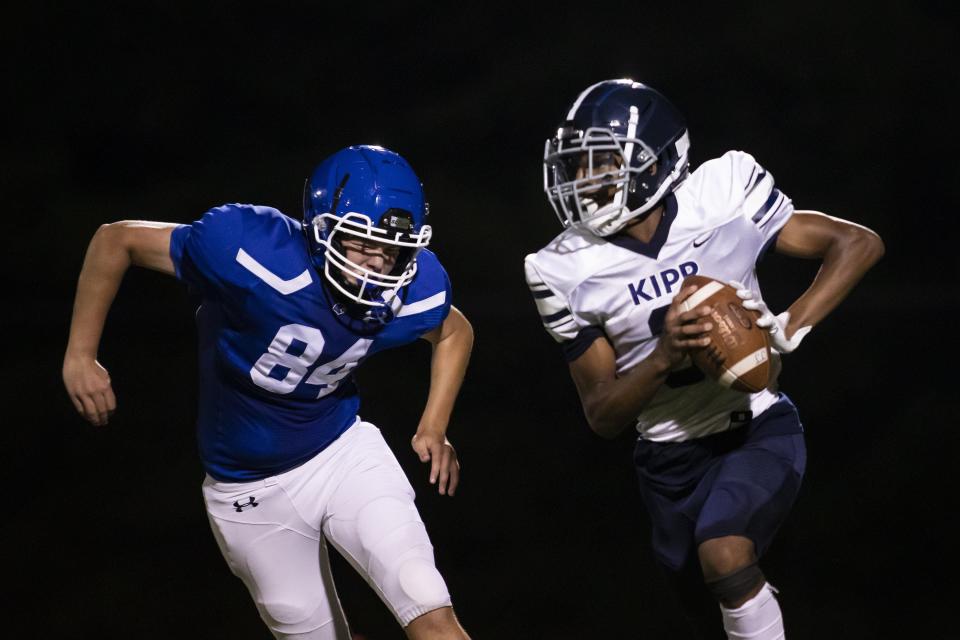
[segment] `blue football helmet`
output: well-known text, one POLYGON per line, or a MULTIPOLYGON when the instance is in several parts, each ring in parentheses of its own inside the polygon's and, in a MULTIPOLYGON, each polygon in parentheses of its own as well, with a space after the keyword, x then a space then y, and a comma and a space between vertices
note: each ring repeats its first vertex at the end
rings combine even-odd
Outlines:
POLYGON ((417 271, 416 258, 420 250, 428 245, 432 234, 431 227, 425 223, 428 211, 420 181, 406 160, 396 153, 378 146, 359 145, 343 149, 326 158, 307 179, 304 190, 304 225, 313 262, 336 291, 349 301, 368 307, 384 308, 400 289, 412 281, 417 271), (397 254, 394 268, 386 274, 373 271, 348 259, 341 241, 351 238, 376 243, 397 254))
POLYGON ((555 136, 546 142, 544 154, 544 189, 563 227, 581 226, 600 236, 608 236, 619 231, 631 220, 652 209, 684 180, 688 173, 689 138, 684 117, 662 94, 641 83, 624 79, 605 81, 592 85, 578 96, 555 136))

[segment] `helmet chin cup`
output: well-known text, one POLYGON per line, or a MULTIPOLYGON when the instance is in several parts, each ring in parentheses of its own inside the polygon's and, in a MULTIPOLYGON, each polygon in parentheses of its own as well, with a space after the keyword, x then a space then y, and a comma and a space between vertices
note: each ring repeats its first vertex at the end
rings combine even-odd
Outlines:
POLYGON ((607 236, 613 234, 624 226, 635 215, 624 205, 618 205, 612 204, 604 207, 600 208, 594 213, 585 218, 582 225, 597 236, 607 236))

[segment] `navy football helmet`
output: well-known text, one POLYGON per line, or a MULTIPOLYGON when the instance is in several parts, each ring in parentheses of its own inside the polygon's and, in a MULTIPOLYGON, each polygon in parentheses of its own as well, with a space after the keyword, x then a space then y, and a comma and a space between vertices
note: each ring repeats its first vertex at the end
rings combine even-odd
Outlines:
POLYGON ((381 147, 361 145, 345 148, 326 158, 307 179, 304 190, 304 225, 313 262, 336 291, 350 301, 368 307, 383 307, 398 290, 411 282, 417 272, 416 259, 420 250, 428 245, 432 234, 431 227, 425 223, 428 211, 420 181, 406 160, 396 153, 381 147), (396 252, 396 261, 392 270, 385 274, 373 271, 347 258, 342 241, 350 238, 381 244, 387 250, 396 252))
POLYGON ((563 226, 583 226, 598 236, 608 236, 620 230, 631 220, 652 209, 684 180, 688 173, 689 138, 684 117, 662 94, 641 83, 624 79, 605 81, 592 85, 578 96, 555 136, 546 142, 544 154, 544 189, 563 226))

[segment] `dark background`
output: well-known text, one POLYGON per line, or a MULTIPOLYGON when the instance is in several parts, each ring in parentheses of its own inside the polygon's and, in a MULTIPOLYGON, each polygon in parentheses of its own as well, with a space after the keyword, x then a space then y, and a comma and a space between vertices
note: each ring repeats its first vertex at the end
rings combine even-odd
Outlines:
MULTIPOLYGON (((364 417, 380 425, 418 491, 418 502, 463 624, 477 638, 684 638, 685 626, 649 551, 649 533, 631 467, 632 436, 606 442, 589 433, 560 353, 543 331, 522 279, 522 259, 561 230, 541 190, 542 145, 581 89, 601 79, 629 76, 658 87, 689 117, 693 166, 733 148, 752 152, 797 204, 863 223, 883 235, 888 254, 844 304, 789 357, 780 382, 799 406, 808 433, 809 467, 800 498, 763 565, 780 598, 790 638, 952 637, 956 633, 955 480, 958 416, 952 373, 956 361, 957 257, 950 225, 957 212, 956 109, 958 30, 944 3, 876 3, 860 11, 837 3, 688 5, 644 3, 552 6, 410 3, 390 8, 219 2, 183 10, 163 1, 65 8, 46 2, 6 15, 3 51, 5 126, 2 145, 4 335, 11 338, 2 370, 4 637, 109 638, 268 638, 241 583, 230 574, 209 532, 199 489, 202 473, 193 438, 196 382, 192 307, 181 284, 155 273, 129 272, 111 313, 99 357, 112 375, 120 406, 109 427, 96 429, 78 418, 61 387, 60 370, 76 280, 87 243, 100 223, 132 218, 187 222, 223 201, 270 204, 298 217, 302 179, 323 156, 351 143, 379 143, 403 153, 423 179, 432 208, 436 250, 452 277, 456 303, 476 326, 476 350, 450 432, 463 460, 462 488, 453 500, 436 496, 408 445, 426 394, 429 350, 425 342, 375 357, 360 374, 364 417)), ((363 582, 338 560, 340 592, 355 631, 373 639, 402 637, 391 617, 363 582)), ((815 264, 772 256, 760 268, 765 295, 776 312, 791 303, 817 271, 815 264)))

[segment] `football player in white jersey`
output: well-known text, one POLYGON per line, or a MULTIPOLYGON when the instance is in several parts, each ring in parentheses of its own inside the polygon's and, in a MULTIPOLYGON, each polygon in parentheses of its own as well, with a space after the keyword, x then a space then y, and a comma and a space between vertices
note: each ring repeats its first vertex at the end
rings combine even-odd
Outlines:
POLYGON ((526 278, 546 330, 563 348, 591 430, 610 438, 634 424, 639 434, 634 455, 642 496, 652 519, 654 555, 676 578, 688 603, 708 589, 719 603, 727 638, 783 638, 784 630, 779 604, 757 563, 795 500, 805 468, 803 430, 795 407, 772 380, 768 389, 750 394, 734 391, 706 377, 690 363, 689 351, 709 345, 707 306, 683 312, 680 305, 696 288, 681 286, 684 278, 695 273, 735 283, 744 306, 761 312, 759 324, 770 332, 778 372, 780 355, 791 352, 844 298, 885 251, 879 236, 862 226, 813 211, 796 211, 789 197, 775 187, 773 177, 747 153, 733 150, 688 172, 689 132, 681 113, 656 90, 631 80, 611 80, 592 85, 578 96, 553 138, 547 141, 544 158, 545 191, 565 230, 525 261, 526 278), (774 315, 763 302, 754 267, 769 248, 792 257, 821 259, 821 269, 807 290, 784 312, 774 315))

